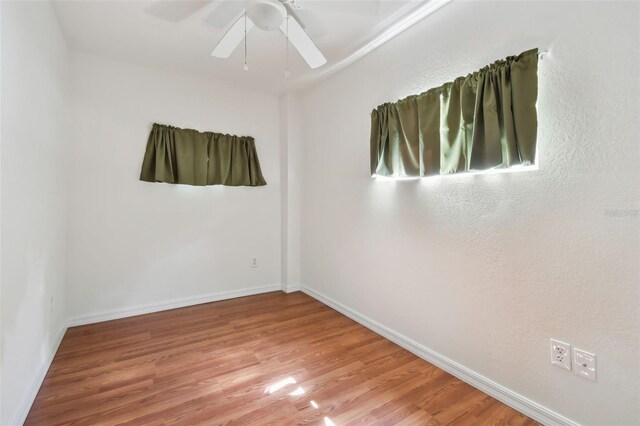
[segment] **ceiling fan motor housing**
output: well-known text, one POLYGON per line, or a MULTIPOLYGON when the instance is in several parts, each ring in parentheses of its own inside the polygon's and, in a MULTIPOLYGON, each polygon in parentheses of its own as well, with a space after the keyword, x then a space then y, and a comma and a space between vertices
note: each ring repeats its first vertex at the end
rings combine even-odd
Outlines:
POLYGON ((266 31, 270 31, 278 29, 282 24, 287 15, 285 7, 278 0, 250 0, 246 6, 246 14, 254 23, 259 28, 266 31))

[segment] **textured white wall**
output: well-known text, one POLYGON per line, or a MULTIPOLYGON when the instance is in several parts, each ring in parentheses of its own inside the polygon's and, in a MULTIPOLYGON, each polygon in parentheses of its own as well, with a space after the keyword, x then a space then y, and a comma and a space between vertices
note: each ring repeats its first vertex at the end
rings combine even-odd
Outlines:
POLYGON ((282 270, 283 290, 288 292, 298 290, 300 286, 301 265, 300 260, 300 219, 301 175, 300 171, 301 163, 300 158, 302 152, 301 148, 303 145, 300 125, 302 121, 297 97, 291 93, 280 97, 281 146, 282 170, 282 229, 281 246, 283 259, 282 270))
POLYGON ((459 2, 450 4, 358 62, 302 95, 302 122, 304 157, 302 164, 302 284, 332 298, 491 379, 580 423, 607 425, 639 425, 639 215, 639 148, 639 6, 637 2, 459 2), (551 56, 539 64, 539 170, 510 174, 436 177, 417 181, 382 181, 369 178, 369 113, 376 105, 435 87, 501 58, 536 46, 551 49, 551 56), (593 383, 549 364, 549 337, 559 338, 598 355, 598 383, 593 383))
MULTIPOLYGON (((2 316, 2 253, 1 234, 2 236, 2 207, 1 192, 2 172, 1 174, 2 152, 2 105, 2 61, 1 46, 0 47, 0 423, 3 418, 3 408, 2 385, 3 379, 2 375, 3 363, 3 343, 2 316)), ((1 44, 2 34, 2 7, 0 4, 0 44, 1 44)))
POLYGON ((2 2, 2 71, 2 101, 1 217, 2 222, 1 289, 2 315, 1 321, 2 345, 2 414, 0 425, 14 424, 31 396, 29 392, 41 368, 45 367, 65 320, 65 303, 66 211, 67 177, 65 163, 67 138, 66 121, 68 90, 67 49, 51 7, 48 2, 2 2))
POLYGON ((203 81, 75 52, 72 64, 73 78, 72 115, 74 120, 72 145, 69 263, 69 314, 71 318, 175 300, 280 283, 280 195, 278 119, 278 101, 275 96, 241 91, 203 81), (142 182, 138 180, 150 126, 154 122, 198 129, 254 136, 267 187, 193 187, 142 182), (250 268, 251 257, 258 257, 258 268, 250 268))
POLYGON ((301 283, 301 260, 300 256, 301 252, 300 242, 301 234, 301 214, 300 207, 301 197, 303 189, 301 185, 302 173, 301 167, 302 167, 301 157, 303 152, 304 141, 301 126, 303 119, 298 97, 292 94, 287 96, 288 147, 287 149, 288 167, 288 203, 287 207, 288 213, 288 219, 287 223, 288 229, 288 255, 289 259, 288 268, 288 281, 290 286, 297 289, 301 283))

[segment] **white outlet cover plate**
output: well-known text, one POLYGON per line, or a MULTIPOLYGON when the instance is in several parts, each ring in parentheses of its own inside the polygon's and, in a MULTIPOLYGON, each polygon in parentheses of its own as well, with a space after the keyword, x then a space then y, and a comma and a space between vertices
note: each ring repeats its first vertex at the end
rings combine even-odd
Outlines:
POLYGON ((573 352, 574 373, 582 377, 595 382, 596 380, 596 355, 580 349, 574 347, 573 352))
POLYGON ((571 352, 571 345, 567 343, 554 339, 550 339, 551 360, 551 364, 564 369, 571 371, 571 363, 572 359, 571 352))

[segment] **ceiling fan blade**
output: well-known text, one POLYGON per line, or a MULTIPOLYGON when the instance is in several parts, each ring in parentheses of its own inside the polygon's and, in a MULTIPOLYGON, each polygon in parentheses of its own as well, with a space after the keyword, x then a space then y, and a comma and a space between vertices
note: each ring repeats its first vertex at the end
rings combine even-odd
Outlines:
POLYGON ((151 15, 164 20, 172 22, 179 22, 190 16, 209 4, 212 0, 159 0, 154 2, 144 10, 151 15))
POLYGON ((244 15, 239 18, 227 32, 217 45, 211 54, 212 56, 220 58, 228 58, 231 54, 245 37, 245 18, 246 20, 246 34, 254 27, 253 21, 244 15))
POLYGON ((312 11, 299 8, 293 8, 290 4, 286 3, 284 5, 287 10, 288 15, 293 16, 300 24, 309 37, 313 39, 321 38, 328 33, 328 29, 315 15, 312 11))
POLYGON ((227 1, 219 0, 218 4, 215 8, 205 19, 205 23, 216 28, 225 28, 229 22, 237 18, 244 8, 244 2, 238 1, 227 1))
POLYGON ((298 5, 301 9, 305 9, 313 11, 317 11, 343 13, 374 16, 378 15, 380 7, 380 0, 343 0, 337 1, 315 0, 296 0, 298 5))
POLYGON ((280 28, 283 33, 288 36, 290 42, 298 51, 307 63, 312 69, 318 68, 326 63, 326 59, 302 28, 297 20, 291 15, 281 26, 280 28), (287 27, 287 20, 288 22, 288 30, 287 27))

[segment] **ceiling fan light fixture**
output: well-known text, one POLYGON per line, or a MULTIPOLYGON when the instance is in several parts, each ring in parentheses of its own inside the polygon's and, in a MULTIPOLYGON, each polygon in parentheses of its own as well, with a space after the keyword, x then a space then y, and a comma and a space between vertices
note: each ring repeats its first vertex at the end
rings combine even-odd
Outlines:
POLYGON ((247 2, 246 9, 246 14, 258 28, 267 31, 277 30, 282 24, 287 15, 285 7, 278 0, 251 0, 247 2))

